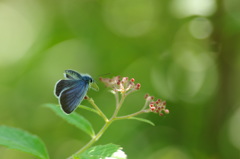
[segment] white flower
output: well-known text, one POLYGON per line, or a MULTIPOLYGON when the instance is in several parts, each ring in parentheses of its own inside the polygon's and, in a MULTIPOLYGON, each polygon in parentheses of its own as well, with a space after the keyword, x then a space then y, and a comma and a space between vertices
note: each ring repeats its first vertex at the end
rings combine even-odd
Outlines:
POLYGON ((127 159, 127 155, 120 149, 119 149, 114 153, 113 153, 111 157, 107 157, 104 159, 127 159))
POLYGON ((114 94, 116 94, 118 92, 122 93, 121 94, 129 92, 128 93, 128 94, 135 91, 140 89, 140 83, 135 84, 134 81, 136 80, 133 78, 129 80, 129 79, 130 78, 126 77, 121 78, 120 76, 116 76, 112 78, 100 78, 100 82, 101 80, 106 86, 111 88, 112 90, 110 91, 114 94))

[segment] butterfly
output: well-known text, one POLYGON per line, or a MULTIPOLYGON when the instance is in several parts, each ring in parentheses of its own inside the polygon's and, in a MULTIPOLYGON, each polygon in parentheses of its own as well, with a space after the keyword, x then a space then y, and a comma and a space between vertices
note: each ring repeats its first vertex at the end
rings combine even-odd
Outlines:
POLYGON ((86 74, 81 74, 75 71, 71 70, 65 70, 65 71, 64 75, 66 79, 62 80, 60 80, 56 83, 54 91, 55 96, 58 98, 60 106, 65 113, 69 114, 74 111, 77 107, 82 101, 86 95, 89 87, 95 90, 96 91, 100 90, 99 89, 97 85, 91 76, 86 74))

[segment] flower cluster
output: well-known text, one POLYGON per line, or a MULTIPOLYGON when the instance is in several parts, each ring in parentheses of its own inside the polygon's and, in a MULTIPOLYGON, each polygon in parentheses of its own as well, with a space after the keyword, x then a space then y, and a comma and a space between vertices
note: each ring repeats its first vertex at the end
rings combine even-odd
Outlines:
POLYGON ((154 97, 152 96, 148 96, 150 95, 146 94, 145 97, 146 100, 148 105, 151 112, 157 113, 161 116, 165 115, 163 114, 166 113, 164 114, 169 114, 169 110, 167 109, 166 108, 166 101, 162 101, 161 99, 156 99, 158 100, 154 101, 154 97))
MULTIPOLYGON (((108 87, 111 88, 111 92, 116 95, 117 101, 118 99, 118 93, 120 93, 126 95, 140 89, 141 86, 140 83, 135 83, 134 84, 135 80, 134 78, 129 79, 128 77, 124 77, 116 76, 112 78, 102 78, 101 76, 99 80, 105 84, 107 88, 108 87)), ((154 97, 147 94, 146 94, 144 98, 146 99, 146 101, 141 111, 138 112, 153 112, 158 114, 161 116, 162 116, 169 113, 169 111, 170 110, 166 109, 166 101, 162 101, 161 99, 156 99, 158 100, 154 101, 154 97)))
POLYGON ((121 78, 120 76, 116 76, 112 78, 102 78, 101 76, 99 80, 105 84, 106 86, 111 88, 112 89, 111 92, 115 94, 115 93, 119 92, 123 94, 124 93, 128 93, 128 94, 132 92, 140 89, 141 84, 139 83, 135 84, 135 79, 133 78, 131 78, 130 81, 128 77, 123 77, 121 78))

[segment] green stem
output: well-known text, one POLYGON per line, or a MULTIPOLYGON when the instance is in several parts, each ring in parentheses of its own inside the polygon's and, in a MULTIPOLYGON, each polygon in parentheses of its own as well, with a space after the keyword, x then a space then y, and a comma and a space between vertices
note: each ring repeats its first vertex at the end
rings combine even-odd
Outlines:
POLYGON ((119 102, 116 106, 116 108, 113 114, 113 115, 110 120, 115 118, 117 115, 124 101, 126 96, 125 93, 123 93, 119 102))
POLYGON ((99 108, 95 103, 93 99, 88 97, 88 100, 91 105, 98 111, 99 115, 103 118, 106 123, 110 120, 105 116, 105 115, 99 108))
POLYGON ((116 108, 111 118, 109 120, 105 115, 98 107, 94 102, 95 101, 91 98, 88 98, 88 100, 93 107, 98 111, 100 116, 105 120, 105 124, 104 125, 96 135, 83 147, 72 156, 71 156, 67 159, 71 159, 74 158, 75 155, 78 155, 85 151, 86 150, 94 144, 103 134, 106 130, 111 124, 113 121, 121 119, 125 119, 142 113, 145 111, 143 110, 142 110, 138 112, 125 116, 117 117, 117 115, 126 97, 126 95, 127 94, 123 93, 119 102, 116 103, 116 108))
POLYGON ((116 102, 116 106, 120 105, 119 104, 119 94, 117 92, 113 95, 115 95, 116 102))
POLYGON ((114 120, 109 120, 109 121, 105 123, 105 124, 101 129, 96 135, 97 136, 95 136, 83 147, 78 151, 75 153, 74 152, 74 156, 71 156, 67 159, 71 159, 74 158, 75 155, 79 155, 80 154, 86 150, 94 144, 102 135, 114 120))
POLYGON ((115 117, 115 120, 127 119, 141 114, 144 113, 148 112, 146 111, 148 110, 141 110, 135 113, 123 116, 115 117))

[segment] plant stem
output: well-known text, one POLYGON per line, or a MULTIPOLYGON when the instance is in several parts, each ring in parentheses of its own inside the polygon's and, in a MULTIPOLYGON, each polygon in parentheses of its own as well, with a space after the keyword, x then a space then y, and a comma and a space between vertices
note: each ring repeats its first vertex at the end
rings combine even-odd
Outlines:
MULTIPOLYGON (((116 118, 117 114, 120 109, 122 104, 125 99, 125 94, 122 94, 122 97, 120 101, 118 102, 117 103, 116 108, 111 119, 108 119, 105 115, 98 107, 94 102, 95 101, 91 98, 88 98, 89 103, 98 111, 100 116, 105 120, 105 124, 104 125, 97 134, 93 137, 92 138, 87 144, 74 154, 77 155, 79 155, 80 154, 86 150, 94 144, 102 135, 110 125, 116 118)), ((71 156, 67 159, 71 159, 75 157, 74 156, 71 156)))
POLYGON ((113 114, 113 115, 110 120, 115 118, 117 115, 124 101, 126 96, 125 93, 123 93, 120 100, 116 106, 116 108, 113 114))
POLYGON ((103 118, 106 123, 110 120, 105 116, 105 115, 99 108, 95 103, 93 99, 92 98, 88 98, 89 103, 98 111, 99 115, 103 118))
POLYGON ((83 147, 78 151, 74 154, 74 156, 71 156, 67 159, 71 159, 76 155, 79 155, 80 154, 86 150, 99 139, 106 130, 114 120, 109 120, 109 121, 105 123, 105 124, 97 134, 83 147))
POLYGON ((146 110, 141 110, 137 112, 132 114, 122 116, 116 117, 115 116, 115 120, 126 119, 136 116, 140 114, 145 113, 148 111, 146 110))
POLYGON ((120 105, 119 104, 119 94, 117 92, 114 94, 116 101, 116 106, 120 105))
MULTIPOLYGON (((98 140, 102 135, 105 131, 110 125, 113 121, 108 121, 110 122, 106 122, 105 124, 102 128, 97 134, 97 135, 92 138, 92 140, 91 140, 83 147, 78 151, 74 154, 76 155, 80 154, 86 150, 91 146, 92 146, 92 144, 98 140)), ((72 155, 69 159, 73 157, 72 155)))
MULTIPOLYGON (((117 115, 125 99, 126 95, 127 94, 123 93, 122 94, 120 101, 116 103, 116 108, 111 118, 109 120, 105 115, 98 107, 94 102, 95 101, 91 98, 88 98, 88 100, 93 107, 98 111, 100 116, 105 120, 105 124, 104 125, 96 135, 92 137, 92 139, 83 147, 72 156, 71 156, 67 159, 71 159, 74 158, 75 155, 79 155, 80 154, 86 150, 94 144, 103 134, 106 130, 111 124, 112 122, 116 120, 129 118, 136 115, 140 114, 144 112, 144 110, 142 110, 138 112, 128 115, 119 117, 117 117, 117 115)), ((118 96, 116 99, 118 100, 118 96)))

